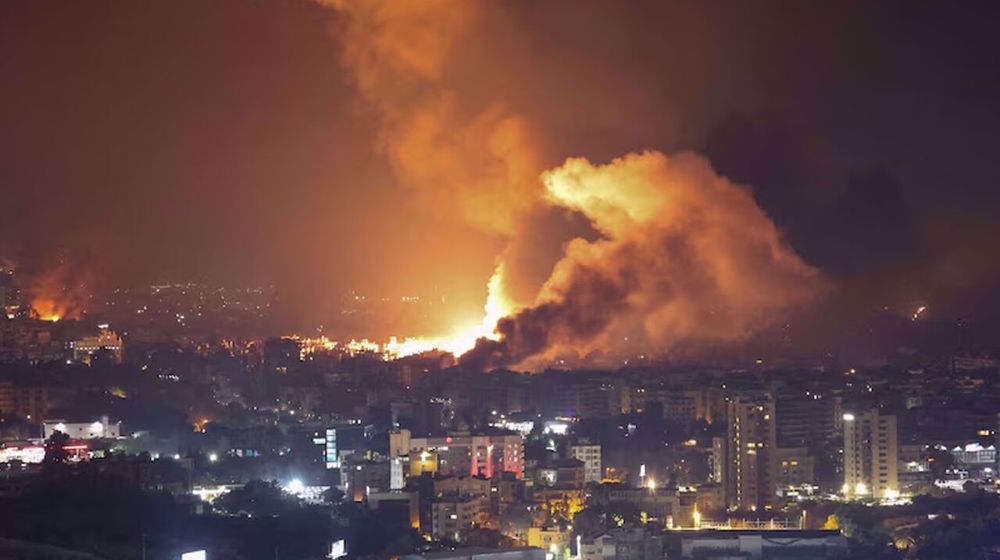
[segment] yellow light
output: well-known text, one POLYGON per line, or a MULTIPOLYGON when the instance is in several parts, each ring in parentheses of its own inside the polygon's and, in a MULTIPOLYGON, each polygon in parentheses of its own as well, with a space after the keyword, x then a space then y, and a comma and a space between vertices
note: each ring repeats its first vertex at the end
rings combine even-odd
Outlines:
POLYGON ((472 349, 480 338, 496 340, 500 337, 495 331, 498 321, 514 311, 513 305, 504 297, 503 286, 505 267, 501 262, 496 268, 488 283, 488 294, 484 309, 484 316, 482 320, 457 329, 447 336, 423 338, 407 338, 401 341, 393 339, 384 346, 383 353, 387 358, 398 358, 435 350, 443 351, 459 356, 472 349))

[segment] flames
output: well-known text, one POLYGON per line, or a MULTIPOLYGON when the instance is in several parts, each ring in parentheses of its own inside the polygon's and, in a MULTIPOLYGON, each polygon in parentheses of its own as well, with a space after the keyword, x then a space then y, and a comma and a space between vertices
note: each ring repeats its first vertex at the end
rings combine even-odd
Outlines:
POLYGON ((64 319, 79 319, 83 312, 88 296, 86 288, 86 274, 82 267, 76 267, 63 263, 31 276, 26 292, 28 296, 29 306, 35 315, 42 320, 55 322, 64 319))
MULTIPOLYGON (((440 219, 457 219, 481 231, 508 241, 521 234, 523 217, 539 205, 541 188, 538 176, 544 168, 539 159, 537 136, 528 120, 508 110, 501 101, 469 106, 460 85, 449 81, 448 64, 455 44, 483 20, 482 5, 472 0, 402 0, 394 2, 372 2, 345 0, 318 0, 347 16, 349 23, 343 31, 343 64, 349 71, 359 96, 367 102, 378 122, 378 148, 413 199, 440 219)), ((411 338, 387 342, 388 354, 407 356, 437 349, 461 355, 474 347, 478 339, 495 340, 497 321, 520 307, 508 294, 508 264, 501 255, 489 281, 483 316, 455 322, 461 326, 442 336, 411 338)))
POLYGON ((47 321, 56 322, 65 317, 71 316, 67 307, 51 297, 43 296, 32 298, 30 305, 40 320, 47 321))
POLYGON ((438 337, 421 337, 407 338, 400 341, 391 340, 386 346, 386 353, 397 358, 436 350, 448 352, 456 356, 462 355, 473 349, 479 340, 498 340, 499 336, 495 328, 500 320, 516 310, 514 306, 504 294, 505 265, 501 262, 496 268, 488 283, 488 292, 482 319, 457 328, 451 333, 438 337))
POLYGON ((431 337, 391 337, 387 342, 381 343, 367 339, 353 339, 345 343, 339 343, 325 337, 313 338, 289 337, 300 343, 302 358, 317 352, 327 352, 341 349, 351 355, 364 354, 376 354, 387 360, 391 360, 435 351, 446 352, 458 357, 470 351, 482 340, 498 340, 499 334, 495 331, 499 320, 517 310, 505 296, 503 287, 505 268, 502 261, 496 268, 488 283, 488 293, 483 318, 456 328, 446 335, 431 337))

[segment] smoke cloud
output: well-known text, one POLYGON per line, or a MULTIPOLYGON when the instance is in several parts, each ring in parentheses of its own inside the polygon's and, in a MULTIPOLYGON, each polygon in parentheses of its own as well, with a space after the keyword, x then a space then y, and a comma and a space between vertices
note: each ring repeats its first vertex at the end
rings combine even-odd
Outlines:
POLYGON ((600 351, 663 353, 680 342, 741 340, 822 292, 825 284, 819 272, 801 260, 782 238, 774 224, 757 205, 748 189, 717 175, 704 158, 691 152, 669 157, 655 151, 628 155, 600 167, 577 157, 543 175, 548 203, 580 211, 602 236, 596 240, 573 239, 543 287, 536 304, 498 322, 499 341, 481 340, 476 348, 461 358, 464 364, 482 368, 539 363, 566 356, 581 357, 600 351))
POLYGON ((478 104, 449 75, 449 61, 457 44, 474 29, 484 7, 475 1, 445 0, 382 3, 327 0, 328 4, 346 15, 343 62, 352 73, 359 96, 375 111, 379 123, 378 148, 415 199, 441 216, 458 218, 503 240, 487 306, 492 315, 502 301, 506 317, 497 322, 496 340, 483 339, 461 359, 469 367, 522 366, 566 356, 585 356, 597 350, 664 352, 679 342, 733 340, 748 336, 783 312, 811 300, 822 287, 820 275, 793 252, 747 190, 717 175, 705 159, 689 152, 670 157, 656 152, 629 155, 599 167, 584 159, 570 159, 557 168, 544 172, 538 133, 526 119, 509 111, 501 101, 478 104), (581 216, 594 236, 573 238, 552 257, 551 243, 538 238, 546 215, 554 211, 581 216), (549 266, 533 257, 548 254, 549 266))
POLYGON ((527 120, 511 112, 500 102, 486 102, 486 106, 469 107, 460 87, 449 80, 447 64, 455 44, 473 28, 481 13, 479 2, 459 0, 406 0, 395 2, 371 2, 340 0, 322 1, 349 16, 343 35, 344 51, 343 62, 352 74, 358 94, 374 109, 380 122, 378 144, 397 176, 423 206, 443 218, 459 217, 487 233, 508 237, 516 235, 522 216, 538 202, 541 189, 538 177, 544 166, 539 162, 535 136, 527 120))
POLYGON ((79 319, 86 311, 90 300, 94 274, 92 269, 84 259, 62 259, 38 270, 22 270, 28 279, 25 290, 29 307, 34 315, 43 320, 56 321, 63 319, 79 319))

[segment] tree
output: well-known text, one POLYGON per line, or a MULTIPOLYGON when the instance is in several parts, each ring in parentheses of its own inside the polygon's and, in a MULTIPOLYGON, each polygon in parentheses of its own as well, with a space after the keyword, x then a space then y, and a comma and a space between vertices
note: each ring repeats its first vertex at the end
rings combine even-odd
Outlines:
POLYGON ((333 505, 339 504, 343 501, 345 497, 345 493, 335 486, 332 486, 323 492, 323 499, 325 503, 333 505))
POLYGON ((466 531, 464 542, 467 546, 491 548, 493 549, 500 548, 511 548, 516 544, 514 540, 494 529, 482 528, 473 528, 466 531))
POLYGON ((43 460, 43 464, 48 465, 57 465, 64 464, 68 458, 68 452, 66 449, 70 439, 68 435, 61 431, 55 430, 45 442, 44 445, 45 454, 43 460))
POLYGON ((274 482, 257 481, 248 482, 244 487, 235 489, 219 497, 215 502, 215 506, 232 514, 247 514, 257 517, 265 517, 274 516, 289 512, 298 508, 300 504, 295 498, 287 494, 274 482))
POLYGON ((954 465, 954 458, 948 450, 934 449, 929 453, 928 461, 931 471, 936 479, 940 479, 945 477, 945 471, 953 467, 954 465))

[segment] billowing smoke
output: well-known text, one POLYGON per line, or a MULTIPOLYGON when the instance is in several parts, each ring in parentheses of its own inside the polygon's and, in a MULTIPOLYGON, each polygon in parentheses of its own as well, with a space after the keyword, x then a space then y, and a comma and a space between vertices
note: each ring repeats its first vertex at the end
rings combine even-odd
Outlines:
POLYGON ((379 146, 400 180, 420 202, 446 216, 455 216, 506 241, 491 287, 491 313, 503 301, 507 316, 497 323, 497 340, 482 339, 461 361, 481 367, 524 364, 566 355, 585 356, 598 349, 662 352, 681 342, 731 340, 747 336, 785 311, 809 301, 821 287, 820 274, 800 260, 746 190, 715 174, 706 160, 692 153, 668 157, 655 152, 630 155, 600 167, 582 159, 570 159, 558 168, 543 172, 539 135, 525 119, 509 111, 501 102, 476 103, 449 73, 449 61, 460 41, 476 27, 483 5, 471 0, 431 0, 388 2, 324 0, 348 16, 343 35, 345 64, 351 71, 359 94, 375 111, 379 121, 379 146), (537 238, 539 217, 555 210, 581 216, 598 238, 576 238, 561 248, 553 266, 530 262, 533 247, 552 246, 537 238), (550 275, 527 290, 510 285, 511 278, 538 277, 538 270, 550 275))
POLYGON ((741 340, 795 307, 807 303, 823 289, 819 272, 802 261, 784 241, 775 226, 755 202, 749 190, 717 175, 704 158, 690 152, 668 157, 656 152, 629 155, 599 167, 583 159, 570 159, 560 167, 543 173, 548 202, 582 212, 602 236, 595 241, 576 239, 569 244, 534 305, 498 322, 499 341, 481 340, 475 349, 463 357, 463 362, 479 367, 525 364, 528 360, 545 361, 564 356, 580 357, 609 348, 621 352, 666 352, 680 342, 741 340))
POLYGON ((489 101, 471 106, 460 85, 449 78, 448 63, 456 44, 471 31, 481 14, 481 3, 471 0, 404 0, 389 2, 322 0, 347 15, 348 21, 343 31, 344 63, 351 72, 359 95, 376 111, 379 122, 379 146, 404 186, 410 189, 420 203, 446 218, 458 216, 483 231, 509 237, 517 234, 521 217, 538 201, 541 187, 537 177, 544 168, 538 160, 534 134, 527 120, 509 111, 501 102, 489 101))
POLYGON ((471 101, 464 83, 449 74, 449 62, 455 55, 456 45, 482 23, 484 3, 474 0, 403 0, 388 2, 345 0, 319 0, 348 16, 343 30, 343 62, 350 72, 360 97, 374 110, 378 119, 378 149, 385 154, 396 176, 418 204, 440 219, 459 220, 497 238, 507 248, 496 257, 495 281, 490 281, 487 308, 501 301, 508 310, 531 303, 539 284, 525 281, 535 264, 516 249, 533 229, 533 217, 539 214, 542 190, 539 174, 543 171, 538 136, 526 119, 510 111, 502 101, 491 99, 471 101))
POLYGON ((65 260, 65 259, 34 271, 22 271, 27 278, 25 293, 32 314, 43 320, 56 321, 63 319, 79 319, 87 309, 90 299, 93 276, 92 270, 84 260, 65 260))

